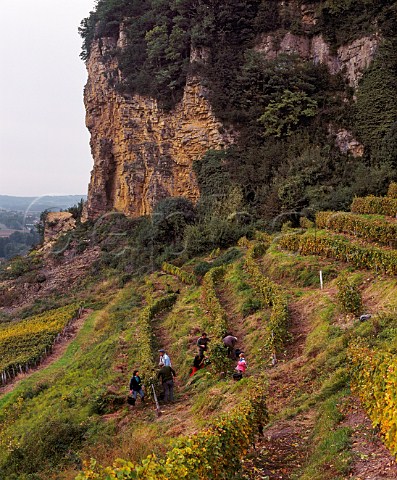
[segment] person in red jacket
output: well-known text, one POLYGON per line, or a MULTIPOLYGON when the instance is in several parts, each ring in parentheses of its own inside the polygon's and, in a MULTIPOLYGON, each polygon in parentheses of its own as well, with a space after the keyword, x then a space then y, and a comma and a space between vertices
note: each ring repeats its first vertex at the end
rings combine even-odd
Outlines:
POLYGON ((241 372, 241 374, 244 374, 247 368, 247 364, 245 358, 244 359, 244 354, 242 351, 239 355, 239 360, 238 360, 236 368, 237 372, 241 372))
POLYGON ((189 376, 191 377, 192 376, 200 369, 204 366, 204 361, 205 363, 206 357, 203 355, 199 354, 194 357, 192 368, 189 376))

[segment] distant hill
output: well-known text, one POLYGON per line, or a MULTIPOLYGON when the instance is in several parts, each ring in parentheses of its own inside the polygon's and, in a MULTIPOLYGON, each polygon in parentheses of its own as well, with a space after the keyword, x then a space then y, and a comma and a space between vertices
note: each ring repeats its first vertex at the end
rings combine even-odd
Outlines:
POLYGON ((16 196, 0 195, 0 209, 15 211, 22 211, 37 212, 39 213, 47 209, 54 210, 66 209, 78 203, 82 199, 86 200, 86 195, 45 196, 31 197, 20 197, 16 196))

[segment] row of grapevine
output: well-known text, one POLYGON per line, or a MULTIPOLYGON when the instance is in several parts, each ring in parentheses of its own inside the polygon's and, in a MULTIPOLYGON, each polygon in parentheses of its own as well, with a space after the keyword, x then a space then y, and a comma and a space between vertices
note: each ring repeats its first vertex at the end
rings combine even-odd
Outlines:
POLYGON ((397 183, 395 182, 391 182, 391 183, 389 186, 387 196, 392 198, 397 199, 397 183))
POLYGON ((351 207, 351 212, 359 214, 377 214, 395 217, 397 214, 397 198, 385 197, 368 196, 366 197, 356 197, 353 201, 351 207))
POLYGON ((346 272, 342 272, 342 274, 338 277, 337 282, 338 291, 337 296, 338 303, 341 310, 346 313, 351 313, 357 315, 361 313, 363 305, 362 302, 362 298, 358 283, 348 276, 346 272))
POLYGON ((226 272, 226 267, 222 266, 213 268, 206 273, 203 279, 202 288, 202 299, 206 309, 210 316, 213 322, 211 332, 214 337, 219 340, 222 339, 228 330, 228 323, 227 315, 220 302, 216 294, 215 284, 222 279, 226 272))
MULTIPOLYGON (((139 317, 137 323, 139 330, 139 352, 140 368, 142 372, 147 372, 147 374, 153 370, 154 362, 153 364, 154 350, 154 336, 151 321, 157 314, 164 310, 172 307, 175 303, 177 298, 177 294, 171 294, 162 297, 144 308, 139 317)), ((147 376, 144 380, 148 381, 147 376)))
POLYGON ((352 389, 354 393, 358 395, 362 403, 373 423, 373 425, 379 427, 385 443, 393 455, 397 455, 397 356, 384 352, 375 352, 366 347, 358 345, 352 345, 349 350, 352 366, 352 389))
POLYGON ((394 247, 397 246, 397 223, 379 219, 369 219, 359 215, 342 212, 318 212, 316 215, 316 225, 320 228, 325 228, 337 232, 350 233, 358 237, 361 237, 367 240, 377 242, 394 247))
POLYGON ((265 304, 271 307, 271 315, 268 323, 265 327, 269 330, 268 341, 268 347, 273 353, 281 350, 283 345, 288 337, 288 325, 289 321, 288 302, 287 296, 280 286, 263 275, 260 268, 255 259, 264 254, 269 246, 269 243, 265 243, 259 242, 250 247, 246 256, 245 267, 252 279, 252 283, 257 291, 262 297, 265 304))
POLYGON ((197 285, 198 281, 197 277, 193 274, 186 271, 174 265, 164 262, 162 265, 162 270, 167 273, 168 273, 177 277, 184 283, 190 285, 197 285))
POLYGON ((175 440, 173 448, 167 452, 165 458, 158 458, 153 454, 144 459, 141 464, 135 465, 126 461, 119 460, 111 467, 103 468, 92 461, 75 480, 101 479, 103 480, 116 478, 122 480, 138 479, 143 480, 179 480, 184 478, 200 480, 234 478, 241 468, 241 461, 253 443, 258 432, 262 428, 268 417, 266 406, 263 381, 245 390, 243 402, 221 417, 206 429, 196 434, 175 440))
MULTIPOLYGON (((270 244, 272 240, 271 236, 265 232, 260 231, 256 230, 254 234, 254 240, 258 241, 257 245, 261 245, 270 244)), ((247 248, 251 246, 252 242, 252 241, 248 240, 245 236, 239 239, 237 243, 239 247, 247 248)))
POLYGON ((303 255, 319 255, 345 262, 350 263, 358 268, 364 268, 373 270, 391 275, 397 275, 397 251, 393 250, 387 250, 376 247, 370 247, 358 245, 338 236, 322 232, 313 233, 309 232, 302 235, 292 233, 284 235, 277 240, 281 248, 301 253, 303 255))
POLYGON ((20 373, 26 372, 31 368, 37 366, 47 355, 51 353, 53 346, 61 337, 71 322, 80 317, 82 310, 75 304, 66 306, 45 312, 16 323, 7 324, 0 326, 0 383, 4 384, 20 373))

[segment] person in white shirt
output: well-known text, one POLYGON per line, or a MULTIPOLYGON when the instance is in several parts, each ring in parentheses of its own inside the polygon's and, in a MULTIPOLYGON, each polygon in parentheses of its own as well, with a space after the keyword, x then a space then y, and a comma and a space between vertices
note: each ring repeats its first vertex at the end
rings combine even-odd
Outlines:
POLYGON ((172 366, 171 363, 170 358, 166 353, 164 349, 160 349, 159 351, 160 355, 159 362, 159 366, 172 366))

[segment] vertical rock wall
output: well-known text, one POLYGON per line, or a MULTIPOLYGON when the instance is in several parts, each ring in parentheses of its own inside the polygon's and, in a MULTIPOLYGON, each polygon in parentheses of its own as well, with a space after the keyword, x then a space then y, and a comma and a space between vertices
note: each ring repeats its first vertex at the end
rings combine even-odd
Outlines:
POLYGON ((195 201, 199 194, 192 166, 193 161, 199 158, 209 149, 221 149, 232 141, 231 136, 222 132, 222 125, 213 114, 204 89, 196 78, 190 78, 187 83, 182 100, 171 113, 166 113, 159 108, 155 100, 136 95, 129 98, 120 95, 112 85, 112 80, 119 78, 120 72, 108 53, 113 48, 122 47, 122 35, 118 42, 110 38, 104 38, 94 44, 87 63, 88 81, 85 89, 86 123, 91 135, 91 149, 94 161, 88 193, 87 212, 89 218, 96 218, 106 212, 115 210, 134 217, 150 213, 155 203, 163 198, 171 196, 182 196, 195 201))
MULTIPOLYGON (((182 100, 172 112, 167 113, 161 110, 155 100, 136 95, 129 97, 120 95, 114 87, 121 75, 111 53, 116 48, 123 48, 126 40, 122 28, 118 39, 102 38, 94 43, 87 63, 88 81, 85 89, 86 123, 91 135, 91 147, 94 163, 89 187, 86 213, 89 219, 110 211, 118 211, 133 217, 149 214, 158 201, 168 196, 182 196, 196 201, 199 193, 192 167, 193 161, 201 157, 209 149, 220 149, 229 145, 233 139, 214 116, 205 91, 197 78, 191 77, 187 82, 182 100)), ((286 15, 299 16, 304 34, 298 35, 283 31, 275 32, 258 39, 256 49, 269 59, 275 58, 281 53, 294 53, 309 61, 326 64, 331 74, 342 72, 350 86, 356 88, 363 73, 374 57, 379 43, 379 37, 375 35, 364 37, 341 47, 334 53, 321 35, 311 35, 311 30, 317 21, 315 3, 299 4, 294 1, 286 1, 281 3, 286 15)), ((357 156, 362 155, 362 146, 352 138, 348 141, 347 151, 357 156), (348 145, 355 144, 354 150, 348 145)), ((205 52, 192 52, 192 60, 205 61, 205 52)), ((345 139, 346 133, 332 126, 336 133, 345 139)))
POLYGON ((330 47, 321 35, 309 36, 297 35, 288 32, 282 35, 278 34, 263 35, 257 46, 257 51, 261 52, 267 59, 275 59, 280 53, 296 54, 305 59, 310 60, 317 64, 325 64, 332 75, 342 72, 351 87, 357 88, 359 82, 364 72, 375 56, 380 38, 376 35, 366 36, 356 40, 349 44, 339 47, 335 54, 331 54, 330 47))

